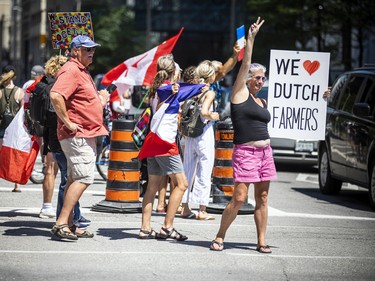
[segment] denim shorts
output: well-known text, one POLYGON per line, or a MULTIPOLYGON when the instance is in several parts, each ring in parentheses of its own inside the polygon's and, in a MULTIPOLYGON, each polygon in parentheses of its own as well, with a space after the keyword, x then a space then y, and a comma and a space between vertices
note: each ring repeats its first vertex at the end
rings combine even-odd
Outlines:
POLYGON ((253 183, 273 180, 277 179, 276 170, 273 157, 272 148, 268 145, 261 147, 256 147, 242 144, 240 145, 235 145, 233 150, 232 161, 234 182, 247 183, 253 183))
POLYGON ((92 184, 94 181, 94 176, 96 165, 96 138, 89 138, 75 137, 61 140, 60 143, 67 160, 67 168, 68 178, 70 177, 73 181, 77 181, 86 184, 92 184))
POLYGON ((148 174, 153 175, 168 175, 172 174, 183 173, 184 171, 182 162, 181 157, 180 155, 175 155, 173 156, 159 156, 147 158, 147 166, 148 174))

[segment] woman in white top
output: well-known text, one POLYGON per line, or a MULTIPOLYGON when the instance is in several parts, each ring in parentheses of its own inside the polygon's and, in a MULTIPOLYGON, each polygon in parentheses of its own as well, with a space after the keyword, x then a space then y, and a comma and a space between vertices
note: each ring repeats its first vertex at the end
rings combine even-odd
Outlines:
MULTIPOLYGON (((184 156, 184 168, 188 182, 188 187, 184 194, 182 201, 182 208, 181 217, 186 218, 196 218, 200 220, 211 220, 215 218, 206 212, 206 207, 209 202, 211 187, 211 176, 214 163, 215 149, 215 139, 214 134, 213 121, 219 120, 219 114, 214 111, 215 91, 209 90, 201 94, 198 98, 202 95, 201 116, 202 120, 206 123, 203 134, 195 138, 186 137, 185 141, 184 156), (189 207, 189 202, 199 204, 199 210, 198 214, 194 214, 189 207)), ((215 81, 215 68, 211 61, 205 60, 198 65, 195 71, 199 83, 204 83, 208 86, 215 81)))

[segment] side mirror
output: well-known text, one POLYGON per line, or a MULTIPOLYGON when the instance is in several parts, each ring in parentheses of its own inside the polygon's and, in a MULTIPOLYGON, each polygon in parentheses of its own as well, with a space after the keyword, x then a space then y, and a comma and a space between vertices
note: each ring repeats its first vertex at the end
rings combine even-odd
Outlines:
POLYGON ((353 114, 360 117, 369 117, 370 115, 370 108, 369 104, 365 103, 355 103, 353 107, 353 114))

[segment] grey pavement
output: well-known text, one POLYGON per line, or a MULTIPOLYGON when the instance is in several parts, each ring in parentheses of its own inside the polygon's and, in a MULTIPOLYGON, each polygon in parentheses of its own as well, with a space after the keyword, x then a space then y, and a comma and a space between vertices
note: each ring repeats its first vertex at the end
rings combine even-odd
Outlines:
MULTIPOLYGON (((80 202, 84 216, 93 221, 89 229, 95 233, 94 239, 83 239, 73 242, 64 242, 54 239, 50 233, 54 219, 42 219, 38 217, 42 198, 41 185, 29 183, 22 187, 22 193, 11 193, 12 185, 0 179, 0 280, 195 280, 375 280, 375 214, 365 203, 366 192, 362 190, 353 190, 349 187, 337 198, 325 197, 317 192, 316 173, 300 173, 278 172, 279 179, 271 185, 269 217, 267 239, 273 252, 270 256, 256 252, 256 231, 252 215, 239 215, 228 231, 223 252, 214 252, 209 250, 210 241, 214 238, 219 226, 221 214, 214 214, 215 220, 209 221, 188 220, 176 217, 175 228, 190 238, 184 242, 136 239, 141 221, 141 213, 112 213, 91 211, 91 207, 105 199, 105 183, 97 174, 95 183, 85 192, 80 202)), ((163 223, 164 215, 155 213, 152 218, 153 228, 158 231, 163 223)), ((52 204, 56 206, 58 182, 57 180, 52 204)), ((249 202, 253 203, 250 194, 249 202)))

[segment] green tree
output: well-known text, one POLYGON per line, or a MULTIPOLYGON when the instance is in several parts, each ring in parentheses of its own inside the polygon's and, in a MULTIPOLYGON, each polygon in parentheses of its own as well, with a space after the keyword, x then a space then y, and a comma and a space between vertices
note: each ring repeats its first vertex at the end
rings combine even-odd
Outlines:
POLYGON ((304 22, 304 12, 303 5, 305 1, 301 0, 286 0, 282 1, 268 0, 247 0, 246 4, 247 14, 250 15, 246 23, 247 29, 253 21, 259 16, 265 19, 265 23, 260 34, 257 37, 257 41, 255 45, 255 50, 253 55, 254 59, 253 60, 268 66, 269 62, 270 50, 273 49, 292 50, 296 49, 299 44, 301 48, 306 49, 310 35, 305 23, 304 22))
POLYGON ((96 49, 94 62, 91 67, 91 71, 93 75, 100 73, 105 73, 127 59, 143 52, 145 43, 143 38, 134 30, 134 19, 133 12, 125 5, 118 5, 120 6, 111 5, 111 1, 105 0, 91 2, 82 8, 82 10, 89 10, 92 16, 95 41, 102 45, 96 49))
POLYGON ((331 62, 338 62, 334 67, 341 68, 343 65, 344 70, 350 69, 354 66, 360 66, 364 63, 363 59, 364 43, 368 34, 375 35, 375 2, 371 0, 286 0, 282 1, 268 0, 247 0, 246 5, 248 13, 252 15, 249 19, 248 26, 255 20, 258 15, 263 17, 267 22, 262 29, 262 35, 257 39, 256 48, 254 55, 254 60, 268 64, 269 53, 270 49, 295 49, 331 52, 331 62), (352 57, 353 48, 357 49, 358 56, 352 57))
POLYGON ((332 18, 332 33, 341 36, 342 46, 341 52, 342 56, 341 60, 345 70, 350 70, 353 66, 361 66, 366 63, 363 59, 364 43, 368 36, 369 35, 375 36, 375 3, 370 0, 332 0, 327 2, 327 18, 332 18), (358 49, 358 56, 352 57, 352 48, 358 49))

